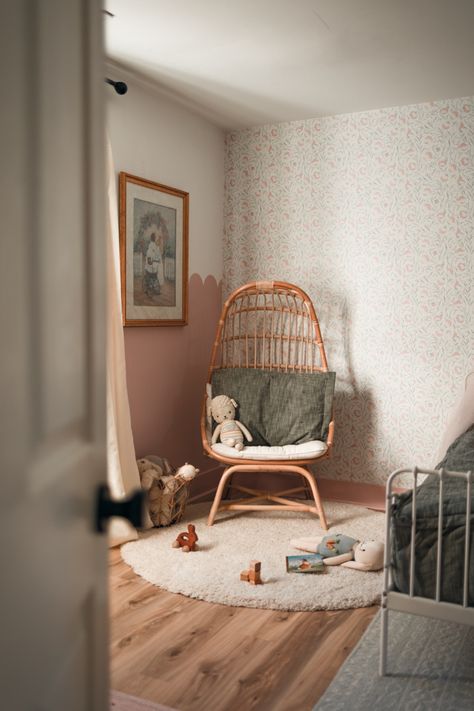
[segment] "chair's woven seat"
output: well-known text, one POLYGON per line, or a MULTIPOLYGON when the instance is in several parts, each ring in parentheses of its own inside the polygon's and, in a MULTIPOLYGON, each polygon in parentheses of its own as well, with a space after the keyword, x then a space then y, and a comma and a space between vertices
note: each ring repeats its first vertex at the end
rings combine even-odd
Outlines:
POLYGON ((238 459, 258 461, 299 460, 306 460, 314 458, 319 458, 326 452, 328 447, 326 443, 318 440, 314 440, 299 444, 293 444, 281 446, 245 446, 240 452, 219 442, 211 446, 212 450, 221 456, 232 459, 238 459))

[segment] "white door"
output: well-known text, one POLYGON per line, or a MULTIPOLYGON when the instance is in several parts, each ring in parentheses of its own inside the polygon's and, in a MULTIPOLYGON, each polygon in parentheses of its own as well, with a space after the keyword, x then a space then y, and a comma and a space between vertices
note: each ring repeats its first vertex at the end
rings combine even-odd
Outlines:
POLYGON ((102 15, 98 0, 2 0, 0 7, 0 63, 2 74, 0 98, 0 315, 1 356, 0 361, 0 572, 0 707, 6 711, 98 711, 107 707, 106 620, 106 540, 94 532, 93 515, 96 487, 106 479, 104 383, 105 279, 103 211, 103 122, 102 15))

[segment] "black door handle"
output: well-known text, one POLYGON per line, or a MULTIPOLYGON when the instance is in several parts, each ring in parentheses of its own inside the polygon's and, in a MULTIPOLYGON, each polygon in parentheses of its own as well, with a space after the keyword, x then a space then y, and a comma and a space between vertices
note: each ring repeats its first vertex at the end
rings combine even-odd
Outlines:
POLYGON ((127 499, 115 500, 111 499, 110 492, 107 485, 100 485, 97 490, 96 510, 95 521, 95 531, 102 533, 106 531, 106 523, 109 518, 116 516, 129 520, 132 525, 140 528, 143 524, 144 498, 144 494, 142 490, 135 490, 127 499))

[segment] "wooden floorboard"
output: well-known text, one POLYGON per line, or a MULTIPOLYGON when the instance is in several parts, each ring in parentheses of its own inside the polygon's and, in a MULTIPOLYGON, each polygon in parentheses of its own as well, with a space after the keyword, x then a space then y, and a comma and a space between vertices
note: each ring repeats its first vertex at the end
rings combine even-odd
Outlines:
POLYGON ((183 711, 309 711, 320 697, 349 653, 358 641, 376 612, 376 607, 340 611, 290 612, 225 606, 195 600, 157 588, 136 575, 122 560, 118 548, 110 553, 111 688, 183 711))

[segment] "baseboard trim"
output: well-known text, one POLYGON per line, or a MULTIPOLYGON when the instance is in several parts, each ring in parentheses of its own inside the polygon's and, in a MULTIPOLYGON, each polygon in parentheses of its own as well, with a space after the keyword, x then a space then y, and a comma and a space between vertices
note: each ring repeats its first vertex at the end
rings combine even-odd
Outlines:
POLYGON ((340 502, 363 506, 369 508, 380 511, 385 511, 385 487, 381 485, 376 485, 367 483, 339 480, 326 479, 317 477, 317 483, 322 499, 332 500, 340 502))
MULTIPOLYGON (((317 477, 317 482, 320 493, 323 500, 330 500, 357 505, 380 511, 385 511, 385 486, 344 480, 328 479, 317 477)), ((193 487, 193 494, 190 501, 196 500, 209 494, 216 490, 216 486, 203 492, 203 487, 193 487)), ((222 466, 219 465, 208 469, 202 472, 198 475, 199 480, 206 478, 210 474, 214 474, 219 471, 222 472, 222 466)))

